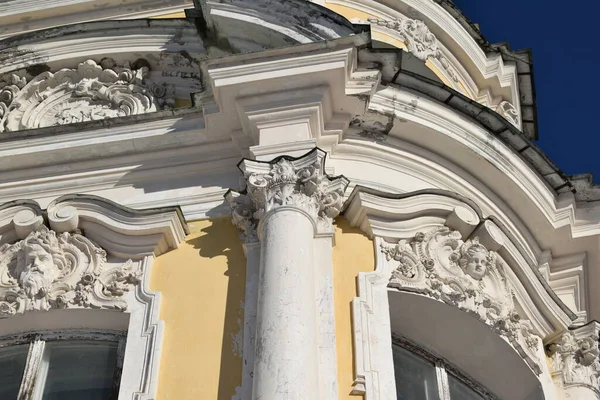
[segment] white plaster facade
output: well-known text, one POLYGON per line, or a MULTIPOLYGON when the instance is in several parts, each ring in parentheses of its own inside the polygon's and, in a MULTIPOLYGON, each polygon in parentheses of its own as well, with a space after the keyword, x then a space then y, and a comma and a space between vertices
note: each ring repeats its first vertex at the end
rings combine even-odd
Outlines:
MULTIPOLYGON (((345 218, 373 239, 377 270, 359 276, 359 293, 353 304, 356 379, 353 393, 377 400, 395 399, 391 343, 393 333, 405 336, 456 365, 499 399, 599 399, 598 323, 600 312, 600 189, 566 177, 529 141, 537 135, 528 53, 515 53, 480 42, 475 29, 445 0, 288 0, 199 0, 194 6, 185 2, 134 1, 128 8, 119 2, 65 1, 54 2, 22 1, 0 9, 0 104, 0 201, 2 207, 2 242, 11 244, 42 224, 41 210, 69 205, 68 215, 48 218, 51 230, 68 232, 83 228, 87 237, 122 262, 133 258, 146 277, 153 256, 178 245, 185 232, 176 210, 130 217, 110 202, 140 210, 179 206, 186 221, 233 214, 233 221, 244 233, 247 268, 243 376, 240 399, 338 399, 331 254, 333 218, 345 218), (460 250, 478 243, 494 261, 487 277, 474 279, 459 267, 460 250), (377 31, 402 44, 401 48, 382 48, 371 38, 377 31), (411 326, 429 327, 443 325, 449 336, 421 335, 411 326), (346 19, 326 7, 343 6, 365 17, 346 19), (186 19, 144 19, 186 9, 186 19), (432 238, 441 231, 453 236, 451 244, 432 238), (495 363, 477 355, 484 342, 495 363), (419 274, 436 280, 437 287, 413 277, 419 274), (27 16, 29 23, 2 24, 27 16), (423 250, 424 237, 438 244, 423 250)), ((150 357, 143 372, 125 366, 121 398, 153 398, 162 324, 157 321, 158 297, 145 291, 143 278, 129 322, 132 350, 150 357)))

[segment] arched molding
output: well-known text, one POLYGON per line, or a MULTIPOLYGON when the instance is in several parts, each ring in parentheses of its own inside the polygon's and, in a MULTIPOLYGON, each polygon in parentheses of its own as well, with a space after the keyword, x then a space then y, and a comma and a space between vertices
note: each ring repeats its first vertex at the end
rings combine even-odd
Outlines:
POLYGON ((375 189, 381 192, 404 194, 415 191, 434 188, 459 194, 471 200, 481 208, 481 213, 486 216, 493 215, 506 229, 519 245, 523 256, 532 267, 538 265, 538 255, 543 252, 538 243, 527 227, 501 198, 465 170, 456 165, 421 147, 393 137, 387 137, 383 142, 375 142, 349 134, 336 148, 330 158, 330 164, 336 171, 344 173, 351 181, 350 187, 355 188, 353 184, 375 189), (387 172, 383 181, 381 172, 384 168, 387 172))
POLYGON ((0 314, 0 335, 44 329, 89 329, 128 330, 119 397, 130 399, 153 399, 156 392, 164 323, 159 320, 160 294, 148 291, 154 257, 176 247, 184 238, 187 229, 180 211, 175 208, 136 211, 95 196, 71 195, 57 199, 45 211, 34 201, 16 201, 0 206, 0 314))
POLYGON ((166 3, 162 0, 134 0, 125 4, 117 0, 92 0, 88 1, 74 0, 60 0, 53 2, 48 2, 37 0, 10 0, 2 3, 0 10, 0 24, 3 28, 0 32, 0 39, 13 35, 87 21, 110 19, 132 19, 141 18, 181 11, 185 8, 191 6, 192 0, 170 0, 166 3))
MULTIPOLYGON (((391 325, 389 311, 388 292, 397 290, 431 298, 454 307, 486 324, 489 333, 502 338, 533 375, 538 374, 544 385, 548 386, 549 372, 544 359, 543 344, 568 328, 572 317, 558 298, 547 291, 536 277, 526 272, 531 267, 506 250, 511 248, 511 240, 493 221, 483 218, 477 207, 471 202, 454 193, 427 190, 399 195, 386 195, 356 187, 346 204, 344 214, 351 224, 358 227, 374 239, 377 266, 374 272, 360 273, 358 278, 359 296, 353 302, 356 371, 355 394, 365 394, 367 399, 393 398, 393 367, 391 363, 391 325), (468 271, 467 255, 472 247, 481 249, 491 273, 480 280, 470 277, 468 271), (497 300, 474 300, 478 296, 496 296, 497 300), (433 237, 448 237, 441 241, 433 237)), ((467 370, 468 375, 478 375, 467 370)))
MULTIPOLYGON (((556 229, 565 226, 570 226, 572 237, 576 238, 600 233, 597 222, 590 220, 588 212, 585 218, 578 218, 577 203, 570 193, 563 193, 559 196, 540 175, 540 172, 534 170, 523 157, 501 140, 473 120, 466 118, 458 118, 452 108, 429 98, 395 87, 388 87, 374 94, 369 106, 373 111, 402 120, 408 121, 424 128, 430 132, 450 140, 462 149, 467 150, 479 159, 483 158, 497 169, 508 180, 507 185, 522 193, 523 198, 530 198, 531 212, 542 213, 548 222, 556 229)), ((457 157, 458 152, 440 153, 440 155, 469 170, 467 161, 460 161, 457 157)), ((486 182, 490 185, 499 183, 496 174, 492 177, 478 176, 478 180, 486 182)), ((411 141, 425 148, 431 147, 414 136, 411 141)), ((437 153, 442 148, 431 148, 437 153)), ((423 136, 422 140, 432 142, 423 136)), ((524 140, 523 147, 528 144, 524 140)))
POLYGON ((284 2, 275 2, 268 0, 228 0, 224 1, 208 0, 200 0, 198 3, 209 30, 213 30, 218 36, 229 41, 233 47, 244 46, 253 46, 257 49, 272 48, 278 45, 293 42, 303 44, 342 37, 358 33, 364 30, 354 26, 343 17, 323 7, 301 0, 292 0, 284 2), (263 36, 271 42, 259 41, 263 36))
MULTIPOLYGON (((510 101, 514 106, 516 110, 520 110, 519 87, 517 69, 514 63, 504 61, 500 54, 484 52, 479 43, 464 29, 459 22, 442 7, 434 2, 423 0, 404 0, 400 2, 367 0, 325 0, 318 3, 352 8, 372 18, 385 21, 391 21, 408 18, 423 21, 441 44, 440 48, 453 69, 459 76, 472 98, 486 105, 495 107, 503 100, 510 101)), ((447 74, 450 79, 452 74, 447 74)))
MULTIPOLYGON (((475 99, 485 105, 492 107, 494 101, 489 90, 480 91, 471 78, 457 60, 431 32, 422 21, 402 16, 391 20, 376 18, 370 18, 366 20, 354 19, 353 23, 367 24, 371 25, 372 36, 393 45, 399 42, 404 44, 406 51, 425 63, 427 67, 443 81, 446 85, 470 98, 475 99)), ((375 15, 380 14, 375 11, 375 15)))

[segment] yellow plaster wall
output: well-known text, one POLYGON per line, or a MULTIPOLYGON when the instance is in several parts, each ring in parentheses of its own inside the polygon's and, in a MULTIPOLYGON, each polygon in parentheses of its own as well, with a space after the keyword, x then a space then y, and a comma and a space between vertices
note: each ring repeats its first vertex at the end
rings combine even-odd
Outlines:
POLYGON ((245 291, 245 259, 237 231, 228 217, 189 223, 191 233, 178 249, 158 257, 154 265, 151 277, 151 290, 162 292, 160 319, 165 321, 165 331, 159 377, 157 400, 231 400, 237 386, 241 385, 243 311, 242 307, 245 291))
POLYGON ((338 364, 339 400, 355 400, 360 397, 350 395, 354 378, 354 364, 353 347, 351 302, 357 295, 357 277, 359 272, 373 271, 375 266, 373 243, 364 233, 357 228, 352 228, 345 218, 337 218, 336 223, 336 229, 335 236, 336 244, 333 250, 333 257, 334 275, 333 279, 336 327, 336 345, 338 364))
POLYGON ((167 19, 182 18, 186 18, 184 10, 179 12, 177 12, 160 15, 150 17, 150 18, 155 19, 167 19))
MULTIPOLYGON (((245 287, 245 259, 237 231, 228 217, 189 223, 191 232, 180 248, 160 256, 155 262, 151 278, 151 290, 162 292, 162 300, 160 318, 165 321, 165 333, 160 370, 157 400, 229 400, 234 395, 236 386, 241 386, 243 310, 245 287)), ((334 280, 338 363, 338 374, 341 400, 356 400, 357 396, 350 396, 354 375, 354 365, 351 302, 357 295, 356 277, 360 271, 372 271, 374 267, 373 243, 359 229, 351 227, 343 217, 336 221, 336 244, 333 250, 334 280)))

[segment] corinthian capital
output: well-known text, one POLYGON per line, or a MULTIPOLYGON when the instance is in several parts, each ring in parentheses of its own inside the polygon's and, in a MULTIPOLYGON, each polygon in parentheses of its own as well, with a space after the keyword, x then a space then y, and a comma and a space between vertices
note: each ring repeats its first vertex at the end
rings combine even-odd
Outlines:
POLYGON ((229 191, 225 196, 232 210, 232 222, 243 231, 248 241, 253 241, 256 236, 256 230, 259 221, 272 211, 284 206, 297 208, 309 216, 313 221, 319 233, 329 232, 332 228, 332 220, 340 213, 343 202, 344 192, 349 182, 344 176, 331 177, 326 174, 324 168, 326 153, 319 149, 315 149, 299 158, 283 156, 268 162, 255 161, 246 159, 241 162, 239 166, 246 180, 246 190, 242 193, 229 191))

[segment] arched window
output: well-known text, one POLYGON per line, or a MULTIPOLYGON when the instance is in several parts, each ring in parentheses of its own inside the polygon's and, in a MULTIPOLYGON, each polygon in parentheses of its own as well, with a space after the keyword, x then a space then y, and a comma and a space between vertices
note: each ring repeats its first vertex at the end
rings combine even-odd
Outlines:
POLYGON ((490 400, 495 398, 479 385, 475 383, 446 362, 440 359, 402 338, 394 337, 392 344, 397 400, 490 400))

